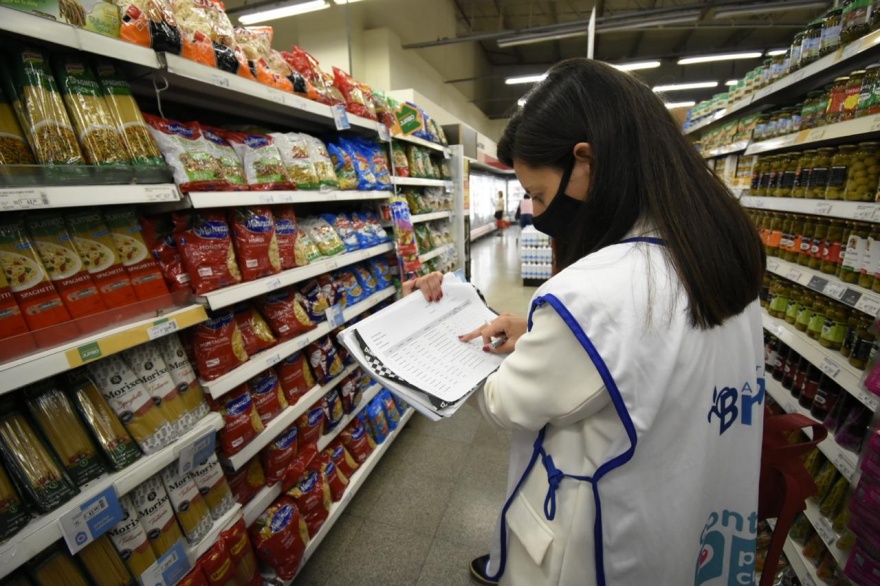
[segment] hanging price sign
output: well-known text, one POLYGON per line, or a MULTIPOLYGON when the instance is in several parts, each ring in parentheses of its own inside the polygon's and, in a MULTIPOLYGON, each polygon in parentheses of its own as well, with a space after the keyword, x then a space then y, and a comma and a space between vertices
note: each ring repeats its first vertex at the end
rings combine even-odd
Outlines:
POLYGON ((344 104, 339 104, 337 105, 331 106, 331 111, 334 121, 337 130, 346 130, 351 128, 351 127, 344 104))

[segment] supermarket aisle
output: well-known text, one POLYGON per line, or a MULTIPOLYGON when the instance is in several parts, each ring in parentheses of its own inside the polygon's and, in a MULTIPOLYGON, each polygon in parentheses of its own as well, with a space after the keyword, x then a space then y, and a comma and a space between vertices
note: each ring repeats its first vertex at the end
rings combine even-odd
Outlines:
MULTIPOLYGON (((508 434, 494 428, 484 421, 473 398, 451 419, 434 423, 419 415, 413 417, 304 569, 296 584, 310 586, 386 585, 451 586, 471 584, 467 568, 473 558, 487 551, 497 514, 503 502, 506 485, 508 434)), ((495 310, 523 313, 534 290, 522 288, 518 270, 519 258, 516 248, 517 228, 505 232, 503 238, 485 237, 473 245, 473 279, 495 310)))

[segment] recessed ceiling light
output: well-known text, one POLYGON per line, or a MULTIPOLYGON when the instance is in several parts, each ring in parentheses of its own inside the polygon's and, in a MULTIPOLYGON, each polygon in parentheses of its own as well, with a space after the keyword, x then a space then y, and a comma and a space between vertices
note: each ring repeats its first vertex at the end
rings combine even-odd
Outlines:
POLYGON ((655 86, 652 90, 657 93, 695 89, 713 88, 719 85, 719 81, 712 81, 708 82, 698 82, 674 84, 655 86))
POLYGON ((546 78, 546 74, 541 74, 539 75, 533 75, 513 77, 505 79, 505 84, 510 85, 532 83, 536 83, 542 81, 546 78))
POLYGON ((677 63, 680 65, 684 65, 731 60, 760 58, 764 53, 760 52, 748 52, 713 55, 698 56, 679 59, 677 63))
POLYGON ((244 25, 248 25, 302 14, 328 8, 330 6, 326 0, 310 0, 312 1, 303 2, 296 4, 279 3, 272 5, 273 7, 261 11, 238 15, 239 22, 244 25))

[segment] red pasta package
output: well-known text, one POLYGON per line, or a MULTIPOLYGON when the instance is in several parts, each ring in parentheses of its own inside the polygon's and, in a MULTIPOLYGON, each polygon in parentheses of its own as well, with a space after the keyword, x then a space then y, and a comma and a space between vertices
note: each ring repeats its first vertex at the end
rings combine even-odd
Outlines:
POLYGON ((240 302, 233 307, 234 318, 242 337, 246 354, 251 356, 262 350, 269 348, 278 343, 271 329, 259 312, 249 302, 240 302))
POLYGON ((210 401, 213 410, 220 412, 224 416, 225 425, 223 429, 218 432, 221 452, 228 457, 238 452, 264 430, 264 426, 254 405, 253 400, 245 385, 241 385, 219 399, 210 401))
POLYGON ((266 318, 275 334, 279 339, 284 340, 295 337, 315 328, 315 325, 297 300, 295 292, 290 289, 281 289, 256 299, 256 304, 262 315, 266 318))
POLYGON ((257 206, 253 207, 235 208, 229 212, 229 218, 234 237, 234 246, 243 281, 250 281, 277 273, 282 269, 282 265, 275 230, 275 222, 271 209, 266 206, 257 206))
POLYGON ((323 287, 321 287, 316 279, 313 279, 300 286, 297 298, 306 310, 311 320, 317 323, 326 320, 326 312, 331 304, 324 294, 323 287))
POLYGON ((359 419, 355 419, 346 429, 344 429, 340 434, 341 441, 355 461, 359 464, 363 464, 372 452, 376 445, 363 424, 359 419))
POLYGON ((184 265, 190 277, 193 289, 196 295, 202 295, 208 292, 241 282, 242 278, 236 259, 229 228, 225 214, 222 210, 194 210, 189 212, 174 213, 175 237, 184 265))
POLYGON ((302 561, 305 548, 309 540, 309 532, 304 520, 292 498, 282 495, 259 516, 250 529, 250 534, 258 558, 266 565, 272 568, 277 576, 284 580, 292 580, 296 574, 302 561))
POLYGON ((323 405, 320 403, 312 407, 312 408, 297 419, 297 425, 299 429, 299 446, 305 446, 312 444, 316 444, 322 433, 324 418, 323 405))
POLYGON ((333 430, 340 422, 344 416, 344 412, 342 400, 340 396, 338 388, 334 388, 323 397, 321 403, 324 414, 324 420, 323 433, 326 434, 333 430))
POLYGON ((177 586, 212 586, 205 575, 201 565, 198 564, 178 582, 177 586))
POLYGON ((322 452, 329 457, 346 478, 350 479, 353 474, 360 466, 351 455, 339 439, 336 439, 322 452))
POLYGON ((347 414, 351 414, 360 402, 360 388, 359 381, 360 375, 357 370, 342 381, 339 386, 339 391, 342 401, 343 412, 347 414))
POLYGON ((320 258, 321 254, 312 240, 301 228, 298 223, 292 206, 279 206, 274 209, 276 237, 283 270, 306 265, 320 258))
POLYGON ((331 106, 345 103, 344 97, 333 84, 332 76, 322 71, 317 60, 310 54, 294 44, 289 52, 280 53, 284 59, 292 68, 303 76, 315 89, 317 93, 317 101, 331 106))
POLYGON ((316 278, 318 284, 321 288, 328 304, 331 306, 341 303, 344 308, 345 304, 345 288, 343 284, 336 282, 330 274, 323 274, 316 278))
POLYGON ((171 291, 189 289, 191 285, 190 277, 185 267, 176 242, 173 235, 174 225, 170 215, 165 214, 140 216, 140 222, 143 229, 143 236, 147 246, 153 257, 158 263, 166 283, 171 291))
POLYGON ((282 492, 287 492, 295 486, 318 455, 316 444, 305 445, 300 443, 298 452, 290 462, 285 471, 281 481, 281 488, 282 492))
POLYGON ((266 478, 259 458, 253 458, 241 469, 235 472, 227 474, 229 485, 235 499, 239 504, 244 505, 251 501, 256 495, 266 484, 266 478))
POLYGON ((211 586, 229 586, 235 583, 235 570, 230 553, 227 547, 225 540, 219 538, 212 547, 199 560, 199 565, 203 571, 208 584, 211 586))
POLYGON ((248 355, 245 350, 244 341, 231 310, 222 310, 212 314, 208 320, 197 325, 192 328, 192 343, 197 366, 201 379, 208 381, 216 379, 242 364, 248 360, 248 355))
POLYGON ((330 493, 333 502, 339 502, 343 497, 346 489, 349 483, 348 479, 335 464, 328 455, 321 453, 318 458, 321 473, 324 481, 330 493))
POLYGON ((252 545, 243 519, 240 518, 232 527, 221 534, 221 538, 226 542, 235 570, 235 586, 261 586, 263 582, 252 545))
POLYGON ((282 480, 287 469, 290 463, 296 455, 298 446, 298 429, 296 425, 292 425, 280 435, 261 452, 261 457, 267 485, 273 485, 282 480))
MULTIPOLYGON (((301 477, 286 494, 292 498, 304 519, 308 528, 310 537, 314 537, 327 519, 332 502, 332 497, 329 486, 325 481, 320 469, 320 459, 314 454, 301 477)), ((314 446, 310 446, 306 449, 314 453, 314 446)))
POLYGON ((352 114, 370 119, 376 121, 377 117, 372 102, 372 97, 367 98, 364 93, 362 84, 353 79, 348 73, 334 66, 333 71, 335 85, 341 92, 345 98, 346 104, 346 110, 352 114))
POLYGON ((304 394, 315 386, 316 382, 312 374, 305 356, 302 353, 298 352, 287 357, 279 363, 276 367, 282 389, 286 395, 289 405, 295 404, 300 398, 304 394))
POLYGON ((335 347, 327 336, 317 342, 310 344, 306 350, 313 373, 320 384, 326 384, 341 373, 344 368, 342 361, 336 351, 335 347))
POLYGON ((264 425, 279 415, 288 405, 285 395, 281 389, 278 377, 273 368, 269 368, 248 381, 246 385, 253 399, 254 405, 259 415, 260 419, 264 425))

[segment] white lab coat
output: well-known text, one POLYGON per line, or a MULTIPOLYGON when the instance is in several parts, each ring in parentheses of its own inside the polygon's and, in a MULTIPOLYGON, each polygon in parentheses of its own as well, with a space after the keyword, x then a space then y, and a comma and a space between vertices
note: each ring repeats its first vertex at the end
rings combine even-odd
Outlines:
MULTIPOLYGON (((546 464, 539 458, 518 492, 512 496, 506 516, 508 544, 502 585, 687 585, 751 584, 753 579, 757 499, 763 408, 763 363, 760 316, 757 303, 713 330, 696 330, 689 325, 686 299, 660 245, 638 242, 613 245, 579 261, 543 285, 535 295, 532 330, 517 341, 517 349, 487 382, 479 401, 488 419, 515 432, 511 452, 510 484, 514 486, 532 457, 534 437, 546 426, 543 446, 556 470, 589 479, 564 478, 552 492, 546 464)), ((500 547, 496 538, 489 573, 498 569, 500 547)))

